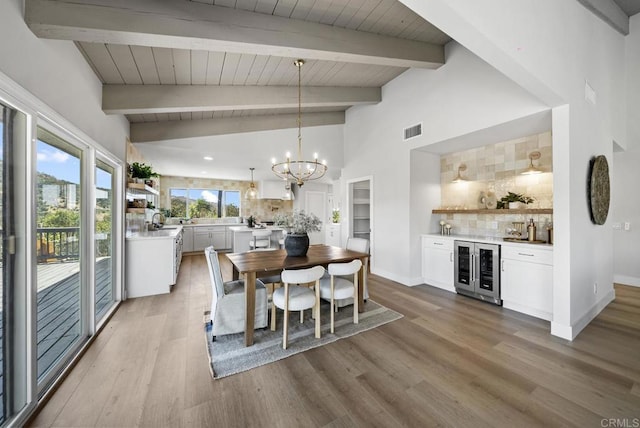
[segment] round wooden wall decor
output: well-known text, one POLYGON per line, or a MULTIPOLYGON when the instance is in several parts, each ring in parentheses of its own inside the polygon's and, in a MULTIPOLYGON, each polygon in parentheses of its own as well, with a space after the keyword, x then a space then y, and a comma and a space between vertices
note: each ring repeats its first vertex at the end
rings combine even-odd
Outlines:
POLYGON ((605 222, 608 214, 610 202, 610 190, 609 171, 607 159, 604 155, 600 155, 592 159, 590 166, 589 183, 589 197, 591 218, 594 224, 603 225, 605 222))

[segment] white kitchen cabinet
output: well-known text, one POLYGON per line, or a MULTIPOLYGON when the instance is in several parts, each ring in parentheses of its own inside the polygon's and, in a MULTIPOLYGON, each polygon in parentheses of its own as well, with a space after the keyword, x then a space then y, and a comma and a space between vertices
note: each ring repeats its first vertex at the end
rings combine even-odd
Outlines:
POLYGON ((325 233, 325 244, 332 246, 341 247, 341 224, 337 223, 329 223, 326 228, 325 233))
POLYGON ((183 227, 183 251, 186 252, 190 252, 194 251, 194 228, 192 227, 183 227))
POLYGON ((193 251, 202 251, 206 248, 213 245, 216 251, 231 249, 231 241, 228 237, 228 226, 222 225, 214 225, 210 226, 193 227, 193 251))
POLYGON ((550 321, 553 314, 553 252, 549 249, 526 248, 521 246, 515 247, 503 245, 501 261, 501 296, 504 307, 513 310, 550 321))
POLYGON ((169 293, 172 285, 176 283, 178 273, 182 257, 183 245, 182 231, 161 230, 157 232, 147 232, 137 233, 126 239, 126 297, 130 298, 169 293))
POLYGON ((429 285, 444 289, 448 291, 455 292, 454 283, 454 243, 453 239, 422 236, 422 274, 424 282, 429 285))

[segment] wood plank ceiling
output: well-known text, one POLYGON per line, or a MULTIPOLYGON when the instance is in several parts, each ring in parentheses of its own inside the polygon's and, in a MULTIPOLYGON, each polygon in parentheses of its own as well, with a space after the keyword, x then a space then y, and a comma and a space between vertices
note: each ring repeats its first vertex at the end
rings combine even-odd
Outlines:
MULTIPOLYGON (((77 41, 77 45, 98 77, 104 85, 170 85, 297 86, 297 75, 291 57, 159 47, 77 41)), ((192 0, 198 3, 275 16, 336 27, 443 46, 450 38, 396 0, 192 0)), ((380 87, 405 71, 406 67, 389 66, 321 60, 308 60, 302 72, 302 86, 361 87, 380 87)), ((284 114, 297 112, 296 107, 281 109, 252 109, 135 114, 127 114, 131 123, 232 117, 271 114, 284 114)), ((343 111, 347 108, 343 106, 337 109, 329 107, 305 108, 306 112, 343 111)))
POLYGON ((444 63, 444 45, 452 39, 396 0, 176 0, 161 2, 144 0, 25 0, 25 22, 38 37, 74 41, 103 85, 103 108, 107 114, 125 114, 130 122, 132 142, 155 142, 252 130, 294 128, 297 109, 297 71, 292 60, 301 57, 307 61, 302 73, 304 124, 311 125, 344 123, 344 111, 352 105, 379 103, 381 87, 411 67, 436 68, 444 63), (242 120, 257 120, 259 116, 265 117, 257 129, 248 127, 242 120), (199 121, 199 127, 185 127, 189 121, 199 121))

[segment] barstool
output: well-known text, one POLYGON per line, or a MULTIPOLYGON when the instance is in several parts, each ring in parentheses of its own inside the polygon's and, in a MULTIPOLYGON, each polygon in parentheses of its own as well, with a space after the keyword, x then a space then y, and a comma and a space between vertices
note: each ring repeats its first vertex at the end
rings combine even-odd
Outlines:
POLYGON ((252 233, 252 239, 249 243, 250 248, 252 249, 271 248, 271 240, 272 230, 254 230, 252 233))

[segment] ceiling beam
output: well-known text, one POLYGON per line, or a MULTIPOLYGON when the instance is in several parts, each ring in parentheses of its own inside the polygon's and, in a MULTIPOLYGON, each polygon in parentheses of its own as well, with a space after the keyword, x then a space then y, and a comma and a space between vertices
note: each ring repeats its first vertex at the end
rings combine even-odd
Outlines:
POLYGON ((402 67, 437 68, 444 63, 444 50, 443 46, 336 27, 315 23, 188 1, 126 0, 25 0, 25 21, 37 37, 99 43, 105 43, 265 55, 402 67))
MULTIPOLYGON (((294 108, 298 106, 298 88, 287 86, 212 86, 172 85, 103 85, 102 109, 106 114, 133 114, 210 111, 244 110, 294 108)), ((381 102, 381 88, 333 87, 303 87, 301 91, 302 107, 344 107, 363 104, 374 104, 381 102)))
POLYGON ((613 28, 625 36, 629 34, 629 18, 623 10, 612 0, 577 0, 579 2, 597 16, 608 24, 613 28))
MULTIPOLYGON (((280 115, 262 115, 214 119, 154 122, 132 123, 130 127, 131 141, 135 143, 144 142, 152 142, 217 135, 294 128, 298 127, 296 114, 284 114, 280 115)), ((303 115, 303 127, 345 124, 345 112, 335 112, 309 113, 303 115)))

